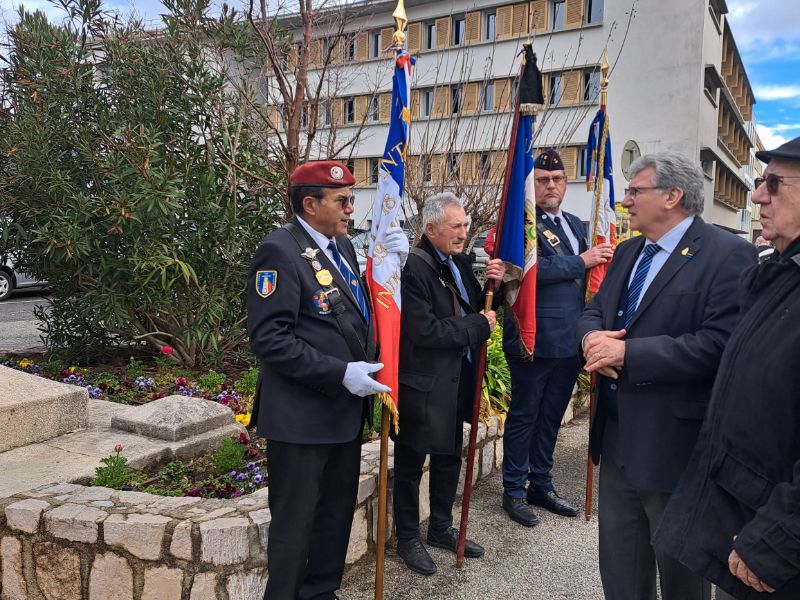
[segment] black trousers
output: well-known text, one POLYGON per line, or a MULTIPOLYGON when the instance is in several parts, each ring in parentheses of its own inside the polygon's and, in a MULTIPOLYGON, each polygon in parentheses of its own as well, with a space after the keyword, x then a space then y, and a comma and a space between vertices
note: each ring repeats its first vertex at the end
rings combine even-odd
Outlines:
POLYGON ((660 581, 661 600, 711 600, 710 584, 671 557, 654 549, 651 540, 671 495, 667 493, 641 490, 630 485, 618 463, 619 430, 616 421, 608 420, 603 439, 603 451, 599 480, 599 565, 605 600, 656 600, 656 580, 660 581))
POLYGON ((361 434, 352 443, 305 445, 268 440, 267 462, 269 481, 269 506, 272 518, 268 540, 268 579, 264 600, 326 600, 335 598, 335 591, 340 587, 357 496, 360 468, 361 434))
MULTIPOLYGON (((418 452, 406 445, 397 442, 394 447, 394 476, 393 499, 394 513, 398 543, 420 536, 419 521, 419 490, 426 454, 418 452)), ((429 481, 430 514, 429 530, 442 531, 453 525, 452 511, 459 479, 461 464, 461 455, 431 454, 429 481)))

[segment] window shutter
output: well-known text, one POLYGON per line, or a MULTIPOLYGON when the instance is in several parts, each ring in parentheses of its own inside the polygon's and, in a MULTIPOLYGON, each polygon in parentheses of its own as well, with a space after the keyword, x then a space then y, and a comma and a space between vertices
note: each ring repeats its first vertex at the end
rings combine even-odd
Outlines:
POLYGON ((462 89, 462 93, 464 94, 462 101, 462 114, 473 114, 478 111, 479 83, 475 82, 466 84, 462 89))
POLYGON ((529 29, 528 16, 528 6, 527 2, 512 5, 512 35, 517 36, 527 33, 529 29))
POLYGON ((322 65, 323 60, 322 53, 322 44, 321 40, 312 40, 309 49, 309 53, 308 64, 309 68, 315 68, 322 65))
POLYGON ((546 106, 549 105, 549 87, 550 79, 549 74, 544 74, 543 72, 542 77, 542 87, 543 97, 546 106))
POLYGON ((577 147, 568 147, 562 148, 559 152, 560 155, 564 164, 565 174, 569 180, 573 180, 577 179, 577 147))
POLYGON ((390 121, 391 117, 391 97, 392 97, 391 93, 383 93, 378 95, 379 101, 379 121, 385 123, 390 121))
POLYGON ((407 27, 407 50, 412 53, 415 52, 419 52, 422 46, 422 22, 416 22, 414 23, 410 23, 407 27))
POLYGON ((496 31, 497 39, 504 39, 512 37, 513 5, 508 5, 506 6, 498 7, 496 11, 496 31))
POLYGON ((449 17, 435 19, 436 33, 436 49, 446 48, 450 46, 451 18, 449 17))
POLYGON ((412 119, 419 118, 420 114, 420 90, 412 90, 411 95, 411 113, 412 119))
POLYGON ((466 14, 465 23, 466 30, 465 33, 465 43, 475 43, 481 41, 481 12, 476 11, 474 12, 470 12, 466 14))
POLYGON ((357 96, 355 99, 355 122, 360 123, 364 121, 367 117, 368 105, 368 96, 357 96))
POLYGON ((280 125, 280 121, 279 117, 278 108, 274 106, 269 106, 267 109, 267 119, 270 126, 277 130, 280 125))
POLYGON ((355 52, 355 61, 364 61, 368 60, 369 54, 369 32, 361 32, 356 35, 355 42, 356 47, 355 52))
POLYGON ((570 70, 563 72, 563 87, 562 104, 577 104, 582 100, 583 74, 583 70, 570 70))
POLYGON ((579 27, 583 24, 584 8, 585 0, 566 0, 566 4, 565 27, 579 27))
POLYGON ((493 151, 491 154, 491 165, 489 175, 490 182, 493 184, 498 184, 502 183, 504 178, 506 165, 506 151, 493 151))
POLYGON ((436 185, 441 184, 446 176, 444 160, 445 160, 445 155, 441 154, 435 154, 430 156, 431 166, 431 182, 436 185))
MULTIPOLYGON (((394 27, 390 27, 386 28, 381 28, 381 50, 391 44, 394 32, 394 27)), ((383 53, 386 55, 393 54, 393 51, 389 51, 391 52, 383 53)))
POLYGON ((367 184, 368 159, 356 159, 355 161, 354 176, 356 180, 356 186, 362 186, 367 184))
POLYGON ((498 79, 494 81, 494 111, 501 111, 508 110, 511 108, 512 104, 510 96, 511 94, 511 79, 498 79))
POLYGON ((343 124, 344 114, 344 103, 343 99, 338 98, 333 101, 332 110, 331 121, 332 125, 337 126, 343 124))
POLYGON ((477 154, 473 153, 463 153, 460 158, 460 175, 458 178, 461 183, 472 184, 477 182, 476 171, 477 154))
POLYGON ((548 4, 547 0, 532 0, 529 5, 529 17, 530 27, 529 31, 536 32, 545 31, 547 28, 547 10, 548 4))
POLYGON ((442 86, 438 86, 434 88, 433 117, 440 117, 447 116, 450 112, 450 88, 447 84, 442 86))

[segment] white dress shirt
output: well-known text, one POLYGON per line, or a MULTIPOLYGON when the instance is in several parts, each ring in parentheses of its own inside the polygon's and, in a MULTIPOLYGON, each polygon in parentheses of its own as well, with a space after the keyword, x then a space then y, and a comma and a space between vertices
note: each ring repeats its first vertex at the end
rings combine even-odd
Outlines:
POLYGON ((555 217, 559 217, 562 229, 568 238, 564 241, 568 243, 572 250, 573 254, 578 255, 580 247, 579 242, 569 223, 560 208, 556 214, 552 214, 543 210, 543 215, 545 220, 549 219, 553 221, 553 227, 555 227, 555 217))
MULTIPOLYGON (((660 250, 653 256, 650 268, 645 279, 642 290, 639 296, 639 302, 643 299, 648 288, 671 254, 676 248, 682 238, 694 220, 695 216, 689 216, 683 220, 660 238, 659 240, 652 242, 646 239, 645 246, 656 243, 660 246, 660 250)), ((628 283, 629 287, 642 256, 641 252, 631 271, 628 283)))

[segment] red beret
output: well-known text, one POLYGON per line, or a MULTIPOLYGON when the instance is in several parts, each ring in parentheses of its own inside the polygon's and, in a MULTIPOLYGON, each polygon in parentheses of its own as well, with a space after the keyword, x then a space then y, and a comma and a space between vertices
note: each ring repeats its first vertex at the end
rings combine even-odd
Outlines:
POLYGON ((334 161, 314 161, 312 162, 307 162, 297 167, 292 173, 290 177, 290 185, 295 186, 346 187, 355 185, 355 179, 349 169, 344 164, 334 161))

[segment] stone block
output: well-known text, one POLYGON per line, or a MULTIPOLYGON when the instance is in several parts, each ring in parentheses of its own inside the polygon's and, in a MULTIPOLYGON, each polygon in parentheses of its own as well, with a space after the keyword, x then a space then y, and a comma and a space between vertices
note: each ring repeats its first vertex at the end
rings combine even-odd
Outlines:
POLYGON ((478 423, 478 428, 476 441, 479 445, 486 437, 487 430, 487 426, 484 422, 480 421, 478 423))
POLYGON ((564 425, 568 423, 573 420, 574 416, 573 400, 571 399, 567 406, 567 407, 561 421, 561 425, 564 425))
POLYGON ((499 417, 495 416, 490 417, 490 422, 487 431, 487 438, 493 439, 497 437, 498 433, 498 418, 499 417))
POLYGON ((271 511, 266 507, 265 509, 250 512, 249 516, 258 529, 259 542, 263 551, 266 552, 268 545, 269 528, 271 523, 271 511))
POLYGON ((98 524, 104 520, 109 514, 96 508, 75 504, 67 503, 45 513, 46 530, 55 537, 77 542, 96 543, 98 539, 98 524))
POLYGON ((129 409, 112 417, 111 422, 112 427, 147 437, 175 442, 228 425, 235 420, 230 409, 218 403, 209 400, 173 395, 129 409))
POLYGON ((244 562, 249 556, 248 532, 249 520, 244 518, 222 518, 200 523, 201 545, 201 561, 218 565, 229 565, 244 562))
POLYGON ((113 553, 104 553, 96 556, 90 572, 89 591, 89 600, 133 600, 133 573, 126 559, 113 553))
POLYGON ((238 438, 239 434, 247 431, 242 425, 236 422, 231 422, 225 426, 175 442, 170 442, 170 450, 174 459, 182 460, 186 460, 215 451, 224 439, 234 438, 238 438))
POLYGON ((6 507, 5 512, 7 525, 11 528, 27 533, 35 533, 38 529, 41 513, 49 507, 49 503, 41 500, 31 499, 16 502, 6 507))
POLYGON ((228 577, 226 584, 229 600, 262 600, 266 584, 267 576, 266 570, 262 569, 258 569, 242 573, 236 573, 228 577))
POLYGON ((0 557, 2 566, 0 572, 2 575, 2 600, 27 600, 28 596, 26 583, 23 572, 22 544, 17 538, 10 536, 5 536, 0 542, 0 557))
POLYGON ((357 500, 357 504, 360 504, 376 492, 378 480, 378 478, 372 475, 362 475, 360 476, 357 500))
MULTIPOLYGON (((387 541, 392 537, 393 525, 393 500, 390 490, 387 500, 386 526, 385 541, 387 541)), ((372 517, 372 537, 373 543, 377 543, 377 527, 379 519, 378 516, 378 498, 376 497, 371 501, 372 517)))
POLYGON ((183 573, 180 569, 174 569, 166 567, 154 567, 146 570, 144 574, 144 588, 141 596, 141 600, 181 600, 183 573))
POLYGON ((353 564, 367 553, 368 547, 368 537, 370 533, 367 518, 367 513, 366 506, 363 505, 356 509, 353 520, 346 558, 346 564, 353 564))
POLYGON ((198 573, 194 578, 191 589, 190 600, 211 600, 217 597, 216 590, 216 586, 217 582, 215 573, 198 573))
POLYGON ((81 597, 81 586, 80 555, 77 550, 49 542, 35 543, 33 549, 37 582, 46 600, 74 600, 81 597))
POLYGON ((162 552, 162 542, 167 524, 172 520, 168 517, 150 514, 133 514, 127 515, 113 514, 104 521, 104 540, 106 544, 122 548, 139 558, 146 560, 157 560, 161 558, 162 552))
POLYGON ((182 521, 176 527, 173 532, 170 547, 170 553, 174 556, 181 559, 191 561, 193 557, 193 553, 192 538, 191 534, 192 530, 192 525, 191 521, 182 521))
MULTIPOLYGON (((466 475, 467 459, 463 458, 459 477, 459 481, 457 494, 462 496, 464 488, 464 484, 466 480, 466 475)), ((479 454, 476 450, 473 463, 472 482, 473 487, 477 481, 480 470, 479 458, 480 458, 479 454)))
POLYGON ((419 489, 419 505, 420 523, 428 519, 430 515, 430 471, 426 470, 421 477, 419 489))
POLYGON ((80 485, 67 483, 61 483, 59 484, 46 486, 37 490, 38 493, 46 495, 57 495, 70 494, 82 488, 80 485))
POLYGON ((86 389, 50 380, 0 365, 0 431, 5 432, 0 438, 0 452, 44 441, 86 426, 88 421, 87 405, 89 396, 86 389))
POLYGON ((82 487, 75 491, 72 495, 70 502, 86 504, 96 501, 108 501, 116 491, 112 489, 104 487, 82 487))
POLYGON ((494 467, 494 441, 488 441, 484 444, 481 453, 480 478, 484 478, 491 474, 494 467))
POLYGON ((495 468, 501 470, 504 456, 504 451, 503 438, 499 438, 494 442, 495 446, 495 453, 494 451, 495 459, 495 468))

